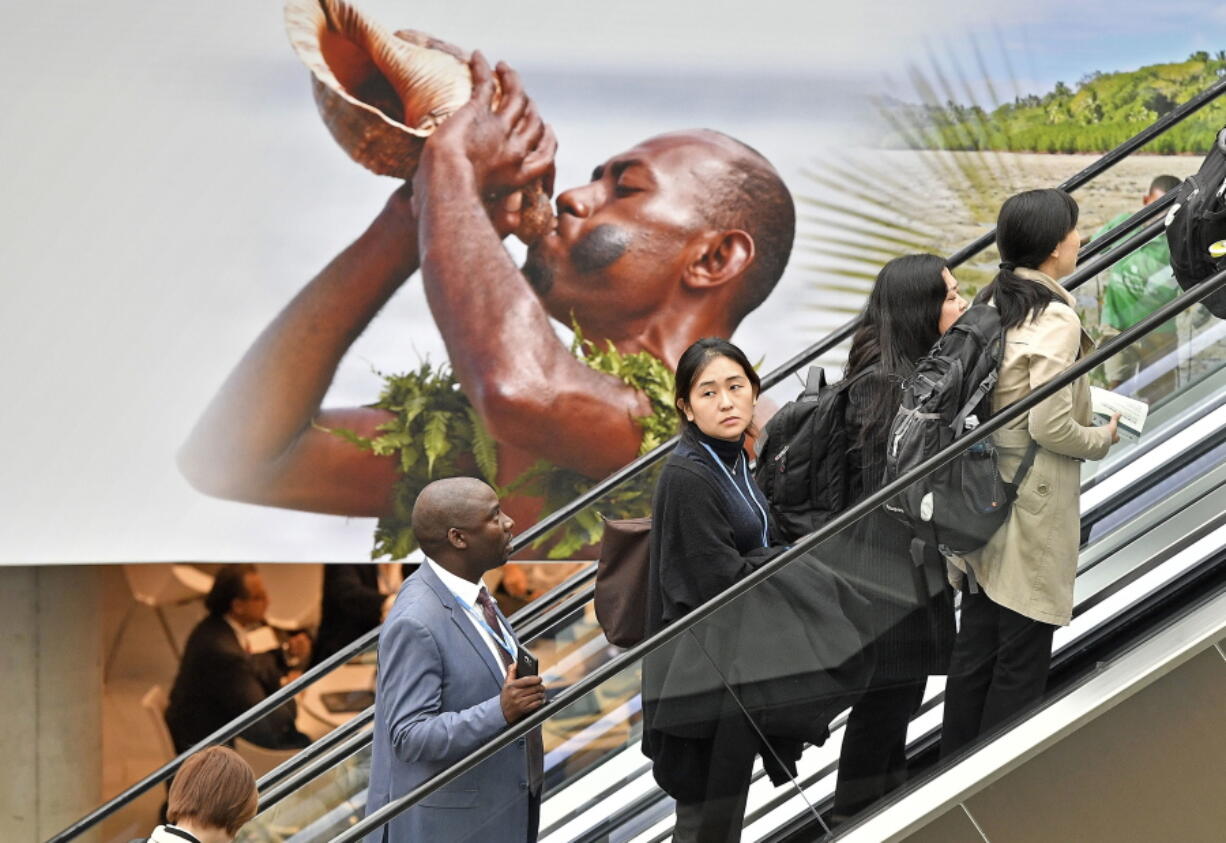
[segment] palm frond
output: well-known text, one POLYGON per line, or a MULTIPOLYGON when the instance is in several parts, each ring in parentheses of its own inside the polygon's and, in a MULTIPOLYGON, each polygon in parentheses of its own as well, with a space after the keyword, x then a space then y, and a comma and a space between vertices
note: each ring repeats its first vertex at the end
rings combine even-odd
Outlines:
MULTIPOLYGON (((811 190, 797 192, 798 224, 793 270, 802 274, 811 297, 804 307, 830 315, 829 325, 814 326, 814 331, 832 329, 863 307, 881 265, 898 256, 920 252, 950 254, 993 221, 1001 200, 1022 187, 1023 176, 1011 157, 982 142, 992 130, 985 117, 999 100, 981 43, 971 36, 968 50, 928 50, 923 62, 906 66, 904 83, 886 79, 887 96, 874 100, 875 111, 884 130, 905 153, 876 149, 837 149, 812 160, 799 174, 811 190), (945 114, 947 135, 932 129, 945 114), (936 141, 947 138, 957 150, 936 141), (974 76, 962 65, 965 60, 973 70, 974 76)), ((996 258, 987 254, 957 270, 961 282, 971 293, 995 273, 996 258)), ((995 51, 1004 58, 1004 77, 1017 89, 1017 80, 1003 46, 995 51)))

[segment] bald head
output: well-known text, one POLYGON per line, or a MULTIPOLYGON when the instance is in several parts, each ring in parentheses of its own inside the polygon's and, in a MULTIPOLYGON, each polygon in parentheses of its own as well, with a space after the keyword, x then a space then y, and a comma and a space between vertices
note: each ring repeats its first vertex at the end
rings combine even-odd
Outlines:
POLYGON ((712 228, 745 231, 753 239, 755 256, 746 273, 733 303, 735 321, 739 321, 766 299, 782 275, 792 251, 795 231, 795 206, 789 190, 776 170, 764 156, 751 146, 719 131, 708 129, 698 129, 679 133, 718 152, 725 164, 722 175, 709 183, 703 212, 706 224, 712 228))
POLYGON ((718 131, 695 129, 652 137, 594 167, 590 181, 558 194, 558 220, 555 230, 531 245, 522 271, 552 317, 564 322, 578 321, 591 336, 628 341, 652 335, 656 353, 671 360, 669 344, 679 345, 677 354, 692 341, 689 333, 725 335, 768 295, 781 276, 790 254, 796 222, 792 196, 774 168, 754 149, 718 131))
POLYGON ((411 526, 419 544, 429 554, 432 549, 448 542, 448 531, 452 528, 471 529, 485 518, 491 502, 498 503, 494 490, 481 480, 468 477, 454 477, 435 481, 426 486, 418 495, 411 516, 411 526))
POLYGON ((468 477, 452 477, 430 483, 417 496, 411 518, 411 525, 418 543, 430 558, 448 570, 471 581, 476 581, 483 572, 505 563, 510 548, 512 520, 502 512, 496 492, 483 481, 468 477))

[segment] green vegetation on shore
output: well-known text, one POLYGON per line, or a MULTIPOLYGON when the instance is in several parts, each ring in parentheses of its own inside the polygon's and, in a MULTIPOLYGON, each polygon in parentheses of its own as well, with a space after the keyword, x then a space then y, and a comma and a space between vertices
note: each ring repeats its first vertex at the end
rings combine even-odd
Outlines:
MULTIPOLYGON (((977 105, 966 106, 952 101, 914 105, 891 102, 883 106, 892 131, 886 146, 920 149, 1019 151, 1055 153, 1104 152, 1116 146, 1226 76, 1226 50, 1214 55, 1201 51, 1182 62, 1147 66, 1131 72, 1091 73, 1078 82, 1074 89, 1060 81, 1048 94, 1020 97, 989 112, 977 105)), ((1226 121, 1226 96, 1198 112, 1144 147, 1144 151, 1162 154, 1205 153, 1226 121)))

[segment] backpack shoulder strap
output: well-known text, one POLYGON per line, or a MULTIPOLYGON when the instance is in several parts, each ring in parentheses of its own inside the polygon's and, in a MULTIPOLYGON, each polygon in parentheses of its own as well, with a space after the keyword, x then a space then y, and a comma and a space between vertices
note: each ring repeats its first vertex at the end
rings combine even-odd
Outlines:
POLYGON ((957 413, 951 425, 955 436, 961 435, 967 417, 979 407, 995 388, 999 375, 999 369, 1003 359, 1004 338, 993 299, 985 308, 975 311, 986 319, 983 328, 977 328, 978 332, 987 338, 986 350, 990 350, 992 357, 990 370, 957 413))
POLYGON ((1014 475, 1012 483, 1015 489, 1019 488, 1032 466, 1036 457, 1039 446, 1037 442, 1032 439, 1018 468, 1014 475))

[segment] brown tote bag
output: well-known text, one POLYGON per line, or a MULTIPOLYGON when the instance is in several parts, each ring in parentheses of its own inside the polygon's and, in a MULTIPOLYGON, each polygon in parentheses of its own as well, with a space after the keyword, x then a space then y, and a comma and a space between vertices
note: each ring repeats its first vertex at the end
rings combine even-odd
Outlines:
POLYGON ((628 648, 642 641, 645 634, 651 516, 626 519, 605 519, 596 578, 594 600, 596 616, 609 642, 619 647, 628 648))

